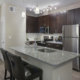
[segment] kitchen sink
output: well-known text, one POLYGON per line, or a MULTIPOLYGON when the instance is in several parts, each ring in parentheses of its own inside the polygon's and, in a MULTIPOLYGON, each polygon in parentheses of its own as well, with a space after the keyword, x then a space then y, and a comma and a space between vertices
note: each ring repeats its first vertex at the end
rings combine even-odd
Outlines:
POLYGON ((48 48, 44 48, 42 49, 38 49, 38 51, 43 52, 51 53, 52 52, 57 52, 55 50, 47 49, 48 48))

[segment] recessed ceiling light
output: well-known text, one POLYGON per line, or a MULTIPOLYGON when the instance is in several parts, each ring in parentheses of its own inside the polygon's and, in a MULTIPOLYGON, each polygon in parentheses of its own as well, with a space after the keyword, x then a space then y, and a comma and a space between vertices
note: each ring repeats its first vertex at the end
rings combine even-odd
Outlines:
POLYGON ((61 3, 58 2, 57 3, 51 4, 49 5, 53 6, 57 6, 61 3))
POLYGON ((61 14, 68 12, 65 10, 64 11, 60 11, 61 14))
POLYGON ((48 7, 46 10, 47 11, 49 11, 48 7))
POLYGON ((43 9, 43 12, 45 12, 45 9, 43 9))
POLYGON ((36 6, 36 8, 34 10, 35 14, 39 14, 40 12, 40 10, 38 6, 36 6))
POLYGON ((65 10, 62 12, 66 13, 68 11, 65 10))
POLYGON ((50 7, 49 10, 52 10, 52 7, 50 7))
POLYGON ((54 7, 55 11, 57 8, 58 7, 54 7))
POLYGON ((53 5, 55 6, 59 5, 59 2, 58 2, 53 5))
POLYGON ((30 10, 31 11, 32 11, 31 7, 30 10))
POLYGON ((41 11, 40 13, 42 14, 44 12, 41 11))

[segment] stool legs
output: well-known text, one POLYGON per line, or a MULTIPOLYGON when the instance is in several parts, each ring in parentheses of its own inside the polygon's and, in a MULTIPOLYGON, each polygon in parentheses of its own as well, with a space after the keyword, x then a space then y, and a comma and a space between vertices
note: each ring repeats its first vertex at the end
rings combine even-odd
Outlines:
POLYGON ((12 79, 13 80, 15 80, 14 76, 12 79))
POLYGON ((42 80, 42 75, 40 75, 39 80, 42 80))
POLYGON ((7 69, 5 69, 5 71, 4 80, 6 80, 7 73, 7 69))
POLYGON ((7 77, 7 69, 5 69, 5 71, 4 80, 11 79, 9 80, 13 80, 12 74, 10 72, 10 77, 7 77))

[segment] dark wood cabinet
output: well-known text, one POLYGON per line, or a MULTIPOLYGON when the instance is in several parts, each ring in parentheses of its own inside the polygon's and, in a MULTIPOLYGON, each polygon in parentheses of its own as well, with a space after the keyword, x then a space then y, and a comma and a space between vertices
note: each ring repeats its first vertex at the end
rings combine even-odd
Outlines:
POLYGON ((67 24, 66 20, 67 22, 67 17, 66 13, 60 14, 61 13, 55 15, 51 15, 50 18, 50 33, 62 33, 62 26, 67 24))
POLYGON ((45 47, 53 48, 61 50, 63 49, 63 45, 62 44, 50 43, 45 43, 37 42, 37 45, 45 47))
POLYGON ((71 10, 67 12, 67 24, 70 25, 75 24, 75 16, 74 18, 75 14, 75 10, 71 10))
POLYGON ((57 15, 56 18, 56 32, 58 33, 62 33, 62 26, 67 24, 66 20, 67 21, 66 15, 67 17, 66 13, 62 13, 61 15, 61 13, 57 15))
POLYGON ((75 17, 74 15, 75 20, 75 24, 80 24, 80 8, 76 9, 75 10, 75 17))
POLYGON ((26 25, 26 32, 29 33, 38 33, 39 32, 38 27, 38 18, 37 17, 27 16, 26 25))
POLYGON ((53 44, 55 43, 51 44, 53 43, 47 43, 47 45, 45 46, 52 48, 58 49, 61 50, 63 49, 63 45, 59 44, 53 44))
POLYGON ((48 27, 49 25, 49 15, 45 15, 47 16, 42 16, 38 17, 39 25, 39 27, 48 27))
POLYGON ((49 24, 49 26, 50 30, 49 28, 50 32, 51 33, 55 33, 56 23, 56 19, 55 15, 50 15, 49 24))
POLYGON ((38 18, 39 26, 39 27, 44 26, 43 16, 42 16, 38 18))
POLYGON ((27 19, 27 30, 26 31, 28 32, 35 33, 39 32, 41 26, 42 27, 49 27, 49 33, 62 33, 62 27, 63 25, 67 25, 80 24, 80 8, 78 8, 76 9, 70 10, 65 13, 52 14, 38 17, 34 17, 28 16, 27 19))

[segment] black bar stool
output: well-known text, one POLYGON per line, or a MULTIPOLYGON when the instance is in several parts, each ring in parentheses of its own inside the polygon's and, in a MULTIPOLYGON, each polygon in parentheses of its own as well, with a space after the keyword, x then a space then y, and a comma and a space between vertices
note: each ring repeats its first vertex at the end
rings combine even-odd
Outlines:
POLYGON ((1 50, 4 60, 5 65, 4 63, 5 68, 5 72, 4 79, 5 80, 9 79, 12 80, 12 71, 10 61, 7 54, 7 51, 1 48, 0 50, 1 50), (7 72, 11 73, 10 74, 9 78, 8 76, 7 78, 7 72))
POLYGON ((11 63, 12 70, 13 80, 17 79, 18 80, 31 80, 35 79, 39 77, 39 80, 42 80, 42 70, 41 69, 29 64, 25 65, 23 63, 22 59, 18 56, 14 55, 9 52, 8 51, 8 55, 11 63))

